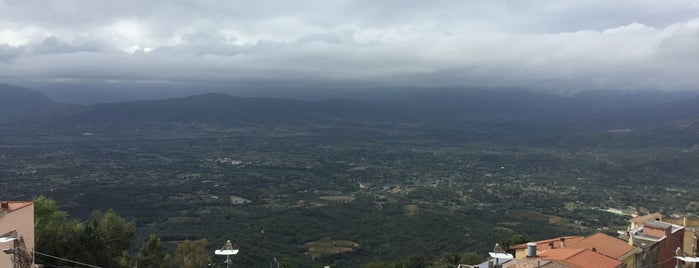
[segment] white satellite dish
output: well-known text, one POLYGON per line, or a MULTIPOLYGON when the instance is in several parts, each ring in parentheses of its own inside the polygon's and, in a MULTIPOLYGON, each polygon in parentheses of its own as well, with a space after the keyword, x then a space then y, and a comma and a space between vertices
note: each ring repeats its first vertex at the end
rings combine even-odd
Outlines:
POLYGON ((223 263, 226 263, 228 268, 232 267, 232 263, 231 256, 237 254, 239 251, 239 249, 234 249, 232 244, 229 239, 224 245, 222 249, 216 250, 215 251, 215 255, 222 255, 226 256, 226 261, 223 263))
POLYGON ((238 249, 235 249, 231 250, 215 250, 215 254, 218 255, 234 255, 238 253, 239 251, 238 249))
POLYGON ((512 254, 506 253, 489 252, 489 255, 494 258, 503 259, 512 259, 514 258, 512 254))

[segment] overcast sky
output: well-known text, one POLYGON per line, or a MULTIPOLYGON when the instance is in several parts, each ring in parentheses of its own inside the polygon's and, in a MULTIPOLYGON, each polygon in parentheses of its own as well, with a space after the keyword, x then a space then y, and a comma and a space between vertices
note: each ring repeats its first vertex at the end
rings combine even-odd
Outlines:
POLYGON ((416 86, 519 87, 574 90, 585 89, 699 89, 699 0, 589 0, 531 0, 443 1, 437 0, 281 1, 162 1, 0 0, 0 81, 40 81, 60 83, 73 81, 222 83, 226 84, 267 83, 298 85, 416 86))

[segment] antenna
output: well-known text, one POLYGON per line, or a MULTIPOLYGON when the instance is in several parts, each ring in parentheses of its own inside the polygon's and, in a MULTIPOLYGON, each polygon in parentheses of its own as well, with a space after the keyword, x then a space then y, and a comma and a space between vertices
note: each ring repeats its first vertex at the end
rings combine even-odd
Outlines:
POLYGON ((232 262, 231 257, 232 255, 236 255, 239 251, 239 249, 234 249, 233 245, 230 240, 227 240, 222 249, 216 250, 215 251, 215 255, 225 255, 227 258, 225 262, 223 263, 226 263, 228 268, 232 267, 232 262))

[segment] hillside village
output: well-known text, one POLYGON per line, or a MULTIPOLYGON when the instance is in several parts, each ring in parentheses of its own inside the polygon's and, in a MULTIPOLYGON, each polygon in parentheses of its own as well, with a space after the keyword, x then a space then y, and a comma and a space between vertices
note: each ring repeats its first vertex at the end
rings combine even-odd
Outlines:
MULTIPOLYGON (((660 268, 695 267, 699 259, 697 252, 698 241, 696 230, 699 226, 699 218, 691 219, 685 218, 666 218, 660 212, 641 216, 636 216, 630 219, 626 230, 618 230, 616 237, 606 233, 598 232, 583 236, 565 236, 513 245, 505 249, 497 243, 490 253, 487 260, 478 264, 459 264, 453 266, 459 268, 638 268, 646 268, 655 267, 660 268)), ((34 226, 41 225, 41 222, 35 222, 34 202, 30 201, 2 201, 0 212, 0 230, 3 234, 0 240, 5 254, 0 255, 0 267, 48 267, 34 261, 34 256, 41 255, 53 258, 61 258, 39 252, 34 246, 35 235, 34 226)), ((99 267, 75 260, 71 261, 81 267, 99 267)), ((224 245, 232 249, 229 241, 224 245)), ((332 242, 328 237, 326 243, 332 242)), ((215 252, 223 252, 224 248, 215 252)), ((226 260, 227 265, 232 261, 226 260)))
POLYGON ((600 232, 585 236, 567 236, 535 241, 508 247, 515 254, 509 254, 496 245, 494 252, 489 253, 492 258, 478 265, 459 265, 460 268, 544 268, 640 268, 653 267, 662 268, 695 267, 699 259, 697 255, 697 235, 695 231, 697 227, 695 220, 685 218, 664 218, 659 212, 647 215, 634 217, 629 220, 629 227, 625 230, 619 230, 617 237, 600 232))

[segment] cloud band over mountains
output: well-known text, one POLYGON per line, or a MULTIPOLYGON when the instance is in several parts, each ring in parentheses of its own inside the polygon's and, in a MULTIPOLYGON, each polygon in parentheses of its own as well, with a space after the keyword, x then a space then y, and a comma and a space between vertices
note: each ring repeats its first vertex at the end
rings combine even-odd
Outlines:
POLYGON ((596 88, 633 89, 639 88, 676 89, 695 89, 699 83, 699 1, 525 1, 374 1, 167 1, 23 1, 5 0, 0 4, 0 80, 77 81, 81 80, 231 83, 324 84, 337 83, 376 86, 469 86, 583 89, 596 88))

